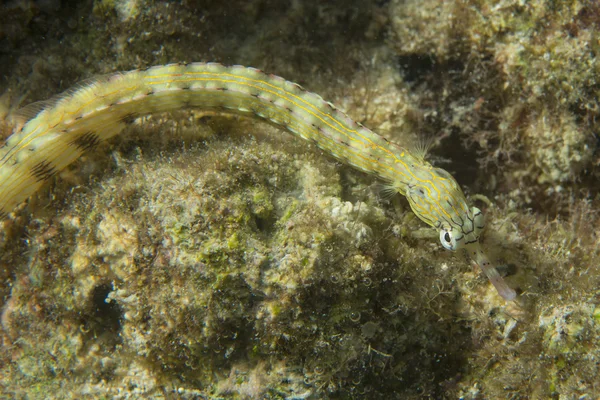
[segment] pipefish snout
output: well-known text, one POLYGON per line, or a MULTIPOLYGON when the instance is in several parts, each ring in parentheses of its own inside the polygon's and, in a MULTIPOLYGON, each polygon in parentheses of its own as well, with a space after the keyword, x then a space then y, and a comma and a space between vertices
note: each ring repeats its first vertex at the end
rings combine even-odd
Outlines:
POLYGON ((473 264, 478 265, 502 297, 508 301, 516 299, 516 292, 506 284, 496 269, 487 258, 480 245, 480 236, 485 226, 485 218, 481 210, 475 207, 469 208, 465 197, 457 182, 448 172, 442 169, 433 167, 424 160, 422 169, 430 170, 430 175, 423 174, 423 179, 417 184, 408 186, 406 196, 412 209, 420 219, 439 230, 441 244, 446 249, 452 251, 463 251, 473 264))
POLYGON ((260 119, 281 127, 312 143, 341 161, 386 181, 397 191, 407 197, 412 209, 421 220, 439 230, 441 244, 448 250, 465 250, 473 261, 478 264, 502 297, 510 301, 517 295, 505 283, 480 248, 479 237, 484 225, 483 215, 478 208, 469 208, 462 190, 451 175, 354 121, 330 103, 296 84, 253 68, 234 66, 229 67, 214 63, 194 63, 159 66, 117 74, 93 81, 65 93, 47 104, 8 138, 0 150, 0 218, 4 218, 58 172, 103 141, 115 136, 137 117, 147 114, 191 107, 233 113, 260 119))

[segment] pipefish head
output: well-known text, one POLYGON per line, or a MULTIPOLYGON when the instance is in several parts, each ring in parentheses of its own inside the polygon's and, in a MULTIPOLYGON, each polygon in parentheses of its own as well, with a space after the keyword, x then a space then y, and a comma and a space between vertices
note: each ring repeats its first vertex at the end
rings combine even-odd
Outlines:
POLYGON ((419 218, 431 226, 439 229, 440 241, 444 248, 451 251, 463 251, 474 264, 478 265, 502 297, 509 301, 516 297, 516 292, 508 286, 491 263, 481 248, 480 237, 485 225, 485 218, 481 210, 476 207, 469 207, 466 199, 460 187, 454 178, 445 170, 426 164, 422 170, 415 173, 417 178, 407 185, 406 196, 412 209, 419 218))

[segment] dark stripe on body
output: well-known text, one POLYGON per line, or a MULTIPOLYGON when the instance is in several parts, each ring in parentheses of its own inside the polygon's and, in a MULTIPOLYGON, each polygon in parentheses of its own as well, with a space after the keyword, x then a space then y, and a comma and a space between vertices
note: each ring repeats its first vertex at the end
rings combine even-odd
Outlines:
POLYGON ((56 169, 51 162, 46 161, 42 161, 32 168, 31 173, 34 178, 39 182, 46 181, 53 177, 56 173, 56 169))
POLYGON ((94 148, 100 143, 101 139, 94 131, 89 131, 84 134, 78 137, 69 144, 74 145, 84 152, 94 148))

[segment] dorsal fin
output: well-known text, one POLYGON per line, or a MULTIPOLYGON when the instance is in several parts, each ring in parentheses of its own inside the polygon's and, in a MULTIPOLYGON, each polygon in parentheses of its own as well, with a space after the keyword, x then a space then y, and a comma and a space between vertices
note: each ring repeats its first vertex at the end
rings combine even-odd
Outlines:
POLYGON ((15 124, 21 126, 30 120, 34 118, 42 111, 52 106, 54 103, 49 100, 45 100, 32 103, 25 106, 12 113, 11 118, 15 124))
POLYGON ((435 145, 436 139, 434 136, 427 136, 419 135, 413 142, 411 145, 411 152, 420 162, 424 162, 426 159, 430 149, 435 145))
POLYGON ((92 91, 97 87, 102 85, 114 79, 117 79, 123 74, 119 73, 112 73, 110 74, 102 75, 83 80, 65 91, 47 100, 35 102, 25 106, 15 112, 11 115, 11 119, 15 128, 19 129, 26 123, 44 111, 54 107, 59 103, 68 99, 82 91, 92 91))

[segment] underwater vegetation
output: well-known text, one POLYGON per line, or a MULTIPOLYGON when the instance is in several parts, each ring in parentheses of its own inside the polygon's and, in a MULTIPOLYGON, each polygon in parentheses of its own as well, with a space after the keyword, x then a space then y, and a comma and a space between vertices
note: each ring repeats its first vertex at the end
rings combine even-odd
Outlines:
POLYGON ((0 7, 0 116, 6 121, 25 104, 48 98, 91 76, 179 61, 214 61, 255 66, 299 83, 343 108, 356 120, 400 144, 430 141, 430 160, 453 174, 476 206, 486 209, 485 247, 511 286, 520 290, 516 302, 504 302, 481 273, 441 247, 434 233, 417 219, 402 196, 389 197, 372 178, 339 163, 309 145, 267 125, 234 117, 191 110, 137 118, 127 134, 87 155, 26 204, 0 228, 0 392, 12 398, 102 398, 428 398, 598 398, 598 359, 600 355, 599 171, 597 113, 600 8, 594 1, 354 1, 312 2, 249 1, 161 3, 141 0, 84 2, 14 1, 0 7))

